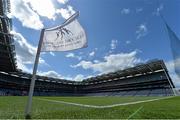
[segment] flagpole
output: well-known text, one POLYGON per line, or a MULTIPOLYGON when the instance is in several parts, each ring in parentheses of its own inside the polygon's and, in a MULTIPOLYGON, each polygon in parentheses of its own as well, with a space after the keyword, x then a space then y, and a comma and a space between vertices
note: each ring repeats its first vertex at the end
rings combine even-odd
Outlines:
MULTIPOLYGON (((175 91, 173 86, 171 82, 170 83, 169 75, 168 77, 167 72, 163 66, 163 69, 165 73, 166 77, 167 77, 171 87, 175 97, 176 95, 177 97, 176 91, 175 91)), ((166 26, 166 30, 167 34, 169 34, 168 31, 167 24, 162 14, 161 13, 160 11, 159 14, 163 22, 166 26)))
POLYGON ((168 76, 167 71, 165 67, 161 65, 163 69, 163 71, 164 71, 166 76, 171 88, 174 95, 174 96, 178 96, 177 95, 171 82, 170 79, 169 74, 168 76))
POLYGON ((26 119, 30 119, 31 118, 31 114, 32 100, 34 89, 36 77, 36 74, 38 66, 40 54, 43 40, 44 33, 45 29, 42 29, 41 32, 40 38, 37 51, 34 65, 32 77, 30 86, 28 100, 27 105, 25 111, 25 117, 26 119))

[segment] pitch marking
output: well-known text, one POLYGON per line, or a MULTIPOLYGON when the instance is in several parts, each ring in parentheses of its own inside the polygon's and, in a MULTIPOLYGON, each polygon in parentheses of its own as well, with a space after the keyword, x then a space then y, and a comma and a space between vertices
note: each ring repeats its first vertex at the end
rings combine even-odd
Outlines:
POLYGON ((143 107, 142 105, 140 108, 139 108, 126 119, 129 119, 131 118, 138 113, 143 107))
POLYGON ((58 103, 64 104, 77 106, 91 108, 110 108, 120 106, 132 105, 142 103, 155 101, 159 100, 168 99, 173 97, 175 96, 169 96, 171 97, 166 97, 154 99, 147 100, 141 101, 132 102, 124 103, 109 105, 100 106, 96 105, 92 105, 82 104, 69 102, 61 101, 47 99, 37 98, 35 99, 46 101, 58 103))

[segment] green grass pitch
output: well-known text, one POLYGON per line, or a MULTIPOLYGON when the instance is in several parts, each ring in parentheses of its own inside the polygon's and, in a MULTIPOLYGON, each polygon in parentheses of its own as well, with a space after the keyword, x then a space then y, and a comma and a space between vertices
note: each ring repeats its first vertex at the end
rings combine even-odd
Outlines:
MULTIPOLYGON (((174 97, 166 99, 163 99, 155 101, 141 103, 130 105, 110 107, 111 108, 93 108, 89 107, 79 106, 77 105, 103 106, 112 105, 116 104, 127 103, 146 100, 153 99, 162 98, 160 97, 33 97, 32 116, 32 118, 37 119, 41 118, 42 119, 47 119, 45 118, 52 119, 129 119, 127 118, 134 119, 180 119, 180 97, 174 97), (68 103, 74 103, 79 105, 65 104, 68 103), (61 103, 56 101, 62 101, 67 103, 61 103)), ((21 97, 7 96, 5 97, 0 97, 0 118, 3 119, 13 119, 11 118, 19 119, 23 119, 24 117, 24 111, 27 100, 27 97, 21 97)))

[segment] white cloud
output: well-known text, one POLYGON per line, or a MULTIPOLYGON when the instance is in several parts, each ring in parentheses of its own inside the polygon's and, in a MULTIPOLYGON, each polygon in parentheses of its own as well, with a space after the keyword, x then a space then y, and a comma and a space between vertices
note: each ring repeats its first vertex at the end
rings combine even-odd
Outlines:
POLYGON ((73 53, 69 53, 65 55, 67 56, 65 57, 70 58, 75 58, 79 60, 83 59, 82 58, 81 56, 78 56, 73 53))
POLYGON ((62 4, 65 4, 69 1, 67 0, 57 0, 58 2, 62 4))
POLYGON ((165 63, 167 68, 168 68, 168 71, 172 73, 173 71, 174 73, 174 64, 173 60, 171 61, 169 61, 165 63))
POLYGON ((136 11, 136 13, 139 13, 143 11, 143 8, 137 8, 136 11))
POLYGON ((180 68, 180 59, 176 59, 178 60, 173 60, 166 62, 166 65, 169 71, 171 72, 175 72, 175 68, 176 69, 180 68))
POLYGON ((54 56, 56 55, 52 52, 49 52, 50 55, 54 56))
POLYGON ((93 75, 85 76, 81 74, 76 75, 74 78, 72 78, 68 79, 70 80, 77 81, 81 81, 88 78, 95 77, 93 75))
MULTIPOLYGON (((40 16, 55 20, 55 19, 59 13, 60 13, 62 17, 66 19, 68 18, 75 13, 72 6, 68 5, 66 9, 62 8, 60 9, 56 9, 54 5, 52 0, 16 0, 11 0, 11 13, 7 16, 12 17, 14 17, 18 19, 22 24, 25 27, 33 29, 38 30, 42 29, 44 27, 43 23, 40 19, 40 16)), ((68 2, 68 0, 58 0, 59 3, 64 4, 68 2)))
POLYGON ((89 56, 92 57, 95 55, 95 51, 93 51, 89 53, 89 56))
POLYGON ((75 11, 72 6, 67 6, 67 8, 65 10, 64 8, 58 9, 57 8, 56 13, 60 13, 63 18, 66 19, 67 19, 75 13, 75 11))
POLYGON ((33 10, 37 12, 40 16, 46 17, 50 19, 55 19, 56 10, 54 6, 52 1, 50 0, 42 0, 44 1, 40 0, 26 0, 27 3, 29 3, 33 10))
POLYGON ((32 69, 28 68, 23 62, 20 56, 18 55, 16 55, 17 61, 17 65, 19 70, 20 69, 25 72, 30 73, 32 73, 32 69))
POLYGON ((85 75, 79 74, 72 80, 77 81, 82 81, 85 77, 83 76, 85 75))
POLYGON ((80 60, 83 58, 80 56, 76 56, 77 59, 80 60))
POLYGON ((175 67, 174 63, 174 62, 178 62, 178 61, 170 60, 172 61, 165 62, 167 68, 171 77, 173 82, 174 82, 175 86, 180 88, 180 75, 178 75, 175 73, 175 69, 176 67, 179 68, 180 68, 180 61, 179 64, 178 63, 175 67))
POLYGON ((8 15, 16 18, 21 22, 23 26, 29 28, 33 29, 38 30, 42 29, 44 25, 43 24, 38 14, 32 10, 27 2, 24 1, 26 0, 11 0, 11 13, 12 14, 8 15))
POLYGON ((130 44, 132 42, 128 40, 127 39, 126 44, 130 44))
POLYGON ((98 48, 94 48, 89 54, 88 56, 90 57, 94 57, 96 53, 98 50, 98 48))
POLYGON ((172 80, 174 84, 177 88, 180 88, 180 78, 175 74, 170 74, 172 80))
POLYGON ((63 78, 61 77, 63 76, 58 73, 54 71, 48 71, 46 72, 39 72, 37 73, 38 75, 50 77, 55 78, 63 78))
POLYGON ((97 60, 92 61, 95 63, 99 63, 101 61, 97 60))
POLYGON ((104 57, 104 61, 95 63, 93 63, 90 61, 82 61, 76 65, 74 65, 70 66, 74 68, 81 67, 84 69, 90 69, 96 72, 105 73, 112 72, 117 70, 121 70, 126 68, 128 67, 132 67, 136 64, 142 61, 136 57, 137 53, 137 51, 135 51, 128 53, 124 53, 114 54, 107 56, 104 57))
MULTIPOLYGON (((35 58, 37 47, 34 46, 29 43, 28 42, 21 34, 14 31, 10 32, 14 35, 15 44, 16 48, 15 51, 16 49, 17 61, 18 67, 24 71, 29 71, 27 67, 25 66, 28 64, 33 64, 35 58)), ((44 64, 47 65, 47 64, 44 59, 40 58, 39 62, 40 64, 44 64)))
POLYGON ((128 8, 124 8, 121 10, 121 14, 129 14, 130 13, 130 9, 128 8))
POLYGON ((16 49, 15 49, 17 54, 24 64, 32 64, 33 60, 34 62, 35 53, 36 55, 36 50, 37 48, 29 43, 28 42, 20 33, 17 33, 13 31, 12 33, 14 36, 15 43, 16 49))
POLYGON ((153 13, 153 15, 155 15, 159 16, 161 11, 164 9, 164 5, 162 4, 161 3, 157 9, 156 7, 156 9, 153 13))
POLYGON ((111 48, 112 50, 116 49, 118 42, 118 40, 112 40, 111 43, 111 48))
POLYGON ((148 32, 148 30, 145 24, 141 24, 137 27, 136 34, 137 35, 136 39, 140 39, 142 37, 146 36, 148 32))
MULTIPOLYGON (((59 9, 55 8, 55 7, 52 0, 16 0, 11 0, 11 10, 12 12, 7 16, 12 17, 14 17, 18 19, 22 24, 25 27, 33 29, 38 30, 42 29, 44 27, 43 23, 40 19, 40 17, 46 17, 46 18, 55 20, 56 16, 60 14, 63 18, 67 19, 72 15, 76 12, 75 11, 72 6, 68 5, 67 8, 61 8, 59 9)), ((61 4, 65 4, 69 1, 67 0, 56 0, 61 4)))
POLYGON ((85 75, 79 74, 73 77, 64 76, 56 72, 56 71, 51 70, 46 72, 38 71, 38 73, 37 74, 41 76, 45 76, 55 78, 68 80, 77 81, 81 81, 86 78, 88 77, 83 76, 85 75))
POLYGON ((74 58, 75 57, 74 53, 69 53, 65 56, 68 58, 74 58))

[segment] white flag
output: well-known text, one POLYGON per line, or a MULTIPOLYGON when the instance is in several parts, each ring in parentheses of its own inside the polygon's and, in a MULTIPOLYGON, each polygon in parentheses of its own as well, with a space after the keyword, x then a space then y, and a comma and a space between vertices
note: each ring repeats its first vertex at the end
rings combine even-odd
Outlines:
POLYGON ((172 32, 172 29, 168 26, 169 25, 165 22, 167 29, 171 45, 172 54, 174 59, 174 66, 176 74, 179 76, 180 79, 180 40, 177 36, 173 30, 172 32))
POLYGON ((77 13, 76 13, 68 19, 63 25, 53 28, 49 29, 45 29, 43 39, 41 51, 67 51, 81 48, 86 47, 87 47, 87 43, 86 34, 84 30, 78 21, 77 18, 79 14, 77 13))

